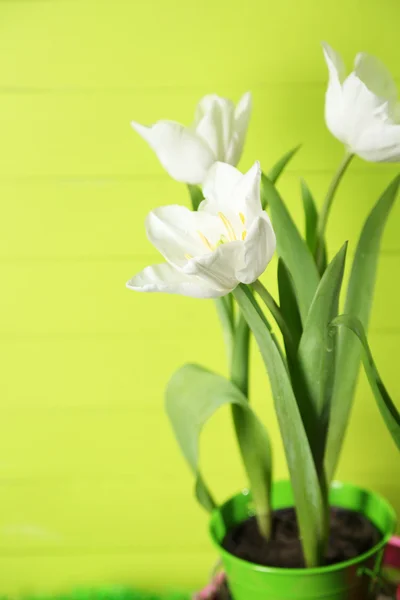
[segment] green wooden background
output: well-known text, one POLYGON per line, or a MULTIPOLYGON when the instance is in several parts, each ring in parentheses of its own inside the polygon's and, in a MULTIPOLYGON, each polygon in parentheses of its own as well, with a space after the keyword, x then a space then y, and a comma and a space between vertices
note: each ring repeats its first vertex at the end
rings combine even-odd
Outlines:
MULTIPOLYGON (((143 219, 156 204, 187 203, 185 187, 169 179, 146 144, 129 128, 132 118, 146 124, 163 117, 190 123, 196 101, 208 91, 237 99, 250 88, 254 95, 254 112, 241 168, 246 169, 258 158, 266 170, 280 155, 301 141, 304 145, 279 186, 293 214, 300 221, 299 176, 305 176, 320 201, 343 150, 327 131, 323 119, 323 101, 327 75, 319 43, 323 38, 343 52, 348 64, 359 49, 378 54, 400 81, 399 0, 363 1, 279 0, 0 0, 0 277, 0 592, 55 591, 79 584, 129 583, 148 587, 195 586, 204 581, 215 558, 207 533, 207 518, 192 498, 192 480, 176 446, 163 411, 163 389, 172 371, 188 359, 225 372, 223 346, 212 302, 175 297, 133 294, 125 289, 125 281, 143 267, 159 259, 145 237, 143 219)), ((382 491, 400 511, 400 462, 387 437, 364 376, 338 476, 382 491)), ((399 278, 400 256, 400 206, 398 202, 385 234, 370 339, 379 367, 395 399, 400 393, 398 354, 400 343, 399 278)), ((352 253, 362 221, 378 195, 399 168, 395 165, 369 165, 356 159, 337 198, 329 228, 329 248, 333 252, 348 238, 352 253)), ((233 440, 228 413, 222 412, 205 431, 202 447, 204 471, 220 500, 246 484, 233 440)), ((285 465, 262 363, 254 352, 253 401, 269 427, 275 444, 276 478, 285 476, 285 465)), ((274 282, 274 266, 266 279, 274 282)))

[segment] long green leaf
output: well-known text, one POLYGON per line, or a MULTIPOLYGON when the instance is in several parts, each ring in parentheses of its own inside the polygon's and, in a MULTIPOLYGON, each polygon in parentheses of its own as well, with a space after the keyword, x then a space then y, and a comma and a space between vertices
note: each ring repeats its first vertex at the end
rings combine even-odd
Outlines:
POLYGON ((295 293, 293 279, 281 256, 278 260, 278 267, 277 271, 280 309, 283 316, 291 332, 293 342, 297 350, 299 344, 303 329, 302 327, 301 318, 295 293))
POLYGON ((300 148, 300 144, 285 154, 282 158, 280 158, 276 164, 271 168, 267 174, 267 176, 271 182, 275 184, 291 159, 293 158, 300 148))
POLYGON ((322 278, 317 290, 306 321, 298 352, 299 378, 295 385, 300 410, 317 467, 318 472, 322 472, 323 466, 324 450, 329 419, 334 371, 334 351, 327 351, 328 327, 333 318, 338 315, 338 305, 344 270, 347 246, 346 242, 328 266, 322 278))
POLYGON ((196 494, 200 504, 210 512, 216 505, 201 475, 199 464, 199 439, 202 428, 218 409, 224 405, 233 405, 238 416, 235 424, 243 460, 250 482, 258 521, 264 534, 268 534, 270 517, 271 451, 268 435, 264 427, 252 410, 244 394, 229 380, 198 365, 187 364, 177 371, 171 378, 166 391, 166 410, 181 450, 196 478, 196 494))
MULTIPOLYGON (((304 179, 301 179, 301 191, 305 220, 305 233, 306 241, 311 253, 314 255, 316 251, 318 236, 317 230, 318 226, 318 213, 315 201, 311 192, 307 184, 304 179)), ((321 274, 325 271, 327 263, 327 255, 325 242, 324 240, 322 245, 321 268, 321 274)))
POLYGON ((294 287, 293 278, 281 258, 279 258, 277 272, 279 296, 280 308, 282 315, 290 330, 292 339, 292 344, 288 344, 284 338, 288 369, 292 380, 296 382, 296 374, 298 369, 297 352, 303 330, 302 326, 301 319, 294 287), (292 346, 294 349, 294 357, 292 354, 292 346))
MULTIPOLYGON (((367 332, 372 303, 381 239, 387 219, 396 197, 400 182, 400 176, 397 176, 384 192, 370 213, 363 227, 356 251, 349 281, 344 313, 357 317, 367 332)), ((333 479, 343 442, 350 413, 352 406, 361 356, 360 346, 352 333, 344 329, 339 332, 337 355, 335 381, 332 402, 330 423, 328 435, 325 462, 325 466, 328 482, 333 479)))
POLYGON ((311 252, 314 253, 315 251, 317 240, 317 235, 318 213, 314 199, 308 186, 304 179, 300 180, 302 198, 305 218, 305 224, 306 242, 311 252))
POLYGON ((305 323, 314 295, 319 283, 319 275, 312 255, 304 240, 303 240, 284 203, 272 182, 263 174, 262 179, 263 192, 267 199, 271 214, 273 226, 277 237, 277 248, 278 254, 283 260, 286 266, 293 278, 300 312, 303 324, 305 323))
POLYGON ((254 291, 258 293, 259 296, 274 318, 281 332, 284 342, 286 350, 288 356, 295 360, 297 355, 297 348, 293 338, 291 330, 282 313, 279 306, 264 285, 257 279, 251 286, 254 291))
POLYGON ((400 414, 387 391, 379 374, 371 353, 368 343, 363 325, 359 319, 350 315, 345 314, 334 319, 331 324, 331 328, 341 327, 345 327, 357 337, 362 346, 363 354, 362 352, 363 365, 380 411, 387 427, 395 443, 400 451, 400 414))
POLYGON ((335 196, 340 183, 344 176, 346 171, 355 155, 346 150, 345 154, 340 164, 331 181, 318 218, 317 238, 317 242, 315 255, 315 259, 319 272, 323 272, 323 249, 325 237, 325 232, 330 212, 333 202, 335 196))
POLYGON ((327 503, 319 481, 311 450, 287 370, 279 352, 263 319, 261 310, 248 288, 241 284, 233 292, 239 306, 255 337, 268 373, 290 473, 298 519, 306 562, 309 567, 316 566, 321 563, 327 535, 326 519, 327 503))

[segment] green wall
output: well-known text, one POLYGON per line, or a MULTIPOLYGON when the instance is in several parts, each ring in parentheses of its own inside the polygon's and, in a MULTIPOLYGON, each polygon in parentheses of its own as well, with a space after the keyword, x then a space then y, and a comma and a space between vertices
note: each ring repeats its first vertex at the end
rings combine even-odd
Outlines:
MULTIPOLYGON (((73 584, 132 583, 148 586, 195 586, 206 580, 215 556, 207 535, 207 518, 192 498, 192 479, 178 451, 163 412, 163 390, 170 373, 185 361, 195 361, 224 372, 224 351, 212 302, 184 298, 135 294, 125 289, 125 281, 141 268, 159 259, 145 237, 143 218, 156 204, 187 203, 185 187, 169 179, 146 144, 130 129, 130 120, 148 123, 163 117, 189 123, 198 97, 213 91, 237 100, 246 89, 254 92, 254 111, 241 168, 246 169, 258 158, 265 170, 287 150, 302 141, 303 147, 279 185, 291 211, 300 220, 299 176, 304 176, 320 201, 343 150, 326 130, 323 118, 323 101, 327 74, 319 43, 324 38, 343 53, 349 64, 359 49, 380 55, 400 82, 399 1, 255 0, 1 0, 0 5, 0 271, 1 275, 0 320, 0 592, 64 589, 73 584)), ((363 376, 338 476, 382 491, 400 511, 400 461, 386 433, 363 376)), ((384 239, 370 339, 381 372, 395 400, 400 394, 398 355, 400 344, 399 280, 400 252, 400 203, 393 211, 384 239)), ((352 253, 362 221, 378 195, 399 168, 395 165, 371 165, 355 160, 337 198, 329 228, 329 247, 332 253, 348 237, 352 253)), ((231 433, 229 414, 222 411, 204 434, 202 449, 203 469, 220 500, 246 484, 231 433)), ((270 396, 259 357, 255 351, 252 389, 255 405, 269 426, 275 446, 276 477, 286 473, 270 396)), ((275 267, 271 267, 265 280, 273 281, 275 267)))

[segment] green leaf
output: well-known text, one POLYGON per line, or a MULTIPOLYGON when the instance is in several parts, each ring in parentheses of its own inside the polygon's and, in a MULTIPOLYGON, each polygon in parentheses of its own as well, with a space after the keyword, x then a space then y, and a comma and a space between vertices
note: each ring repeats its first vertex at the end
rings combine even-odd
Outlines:
POLYGON ((293 278, 285 265, 283 260, 279 257, 277 273, 280 308, 282 315, 290 330, 293 344, 287 344, 284 338, 288 368, 292 381, 296 381, 296 376, 298 369, 297 352, 303 330, 301 320, 300 314, 294 288, 293 278), (294 357, 292 354, 292 346, 294 349, 294 357))
POLYGON ((324 259, 323 255, 323 251, 325 236, 325 232, 329 216, 336 193, 339 185, 355 155, 346 150, 345 154, 341 162, 330 183, 326 196, 322 205, 318 219, 317 237, 317 241, 315 255, 315 261, 321 274, 323 271, 323 263, 324 259))
MULTIPOLYGON (((274 318, 281 332, 284 342, 288 357, 296 361, 297 352, 297 348, 294 342, 290 328, 288 324, 285 320, 280 308, 273 297, 262 283, 258 280, 257 280, 250 286, 259 296, 274 318)), ((271 332, 270 325, 268 327, 271 332)))
POLYGON ((177 371, 171 378, 166 391, 166 410, 181 450, 196 478, 196 495, 201 505, 210 512, 215 507, 215 503, 200 473, 199 460, 199 439, 202 428, 218 409, 224 405, 234 405, 236 414, 235 425, 246 471, 250 481, 257 517, 265 533, 269 530, 270 514, 271 452, 268 435, 264 427, 250 407, 246 398, 236 386, 225 378, 197 365, 187 364, 177 371))
POLYGON ((194 211, 197 211, 200 205, 204 198, 202 190, 199 186, 191 184, 188 184, 188 189, 191 201, 192 207, 194 211))
MULTIPOLYGON (((348 287, 344 313, 357 317, 367 332, 372 303, 381 239, 387 219, 396 197, 400 182, 400 176, 397 176, 384 192, 370 213, 363 227, 354 258, 348 287)), ((361 357, 361 351, 360 346, 352 333, 341 329, 338 340, 335 381, 332 402, 330 423, 328 435, 325 462, 325 467, 328 481, 333 479, 341 449, 353 401, 354 394, 361 357)))
MULTIPOLYGON (((268 172, 267 175, 268 179, 274 184, 276 184, 280 176, 290 161, 300 148, 300 144, 288 152, 281 158, 278 161, 268 172)), ((261 185, 261 201, 263 210, 265 210, 267 206, 268 202, 268 198, 264 191, 261 185)))
POLYGON ((270 170, 267 175, 270 181, 275 184, 287 165, 294 156, 300 148, 300 144, 285 154, 270 170))
POLYGON ((331 324, 331 328, 341 327, 345 327, 357 337, 362 347, 362 356, 364 368, 382 416, 389 431, 395 443, 400 451, 400 414, 393 402, 380 377, 371 353, 365 333, 364 327, 359 319, 351 315, 344 314, 334 319, 331 324))
POLYGON ((284 203, 276 189, 270 180, 263 173, 262 178, 263 192, 267 198, 270 209, 273 226, 277 237, 277 248, 278 254, 284 261, 293 278, 295 289, 302 321, 304 323, 307 317, 314 295, 319 283, 319 274, 313 257, 305 242, 302 238, 287 209, 284 203))
POLYGON ((318 566, 322 561, 327 535, 327 501, 323 488, 320 484, 311 450, 286 367, 278 350, 264 321, 261 310, 248 288, 241 283, 233 292, 239 306, 255 337, 268 373, 288 464, 305 558, 308 567, 318 566))
POLYGON ((314 199, 308 186, 305 180, 301 179, 300 183, 301 187, 301 192, 305 217, 306 241, 311 252, 314 253, 315 251, 317 240, 317 235, 318 213, 314 199))
POLYGON ((306 321, 298 352, 299 378, 294 384, 301 414, 313 453, 318 472, 322 472, 325 442, 328 427, 334 370, 334 352, 328 349, 328 327, 333 318, 338 315, 338 305, 344 270, 347 246, 347 242, 336 255, 327 268, 318 287, 306 321))
POLYGON ((301 318, 295 293, 293 279, 282 258, 279 258, 277 271, 280 307, 281 312, 291 332, 294 345, 297 350, 303 330, 302 327, 301 318))
MULTIPOLYGON (((301 192, 305 217, 305 225, 306 241, 311 253, 314 255, 316 252, 318 236, 317 234, 318 222, 318 213, 315 201, 307 184, 302 178, 301 181, 301 192)), ((323 243, 321 263, 321 274, 325 271, 327 263, 327 257, 325 241, 323 243)))

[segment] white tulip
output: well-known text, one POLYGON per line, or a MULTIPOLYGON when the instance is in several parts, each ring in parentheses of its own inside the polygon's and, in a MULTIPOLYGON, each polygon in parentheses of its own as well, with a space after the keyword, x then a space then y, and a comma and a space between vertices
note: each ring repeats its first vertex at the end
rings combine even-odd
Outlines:
POLYGON ((376 58, 365 53, 361 53, 356 56, 354 71, 346 77, 346 71, 341 56, 324 42, 323 49, 329 72, 329 82, 326 94, 325 117, 328 128, 335 137, 345 144, 349 152, 358 155, 367 161, 378 162, 395 162, 400 160, 400 105, 397 101, 397 93, 395 83, 384 65, 376 58))
POLYGON ((149 214, 146 221, 147 236, 168 262, 146 268, 127 283, 127 287, 136 291, 176 293, 199 298, 215 298, 228 294, 240 283, 251 284, 264 272, 274 253, 276 244, 275 236, 269 217, 262 209, 260 195, 261 168, 258 162, 244 175, 228 164, 216 163, 210 171, 203 188, 205 199, 196 213, 183 206, 174 205, 158 208, 149 214))
POLYGON ((236 166, 241 156, 251 112, 251 94, 246 92, 236 107, 232 101, 215 95, 205 96, 198 104, 193 125, 188 127, 172 121, 160 121, 149 127, 133 122, 132 126, 148 143, 156 153, 161 163, 168 173, 176 180, 190 184, 202 184, 211 166, 218 161, 223 162, 236 166))

